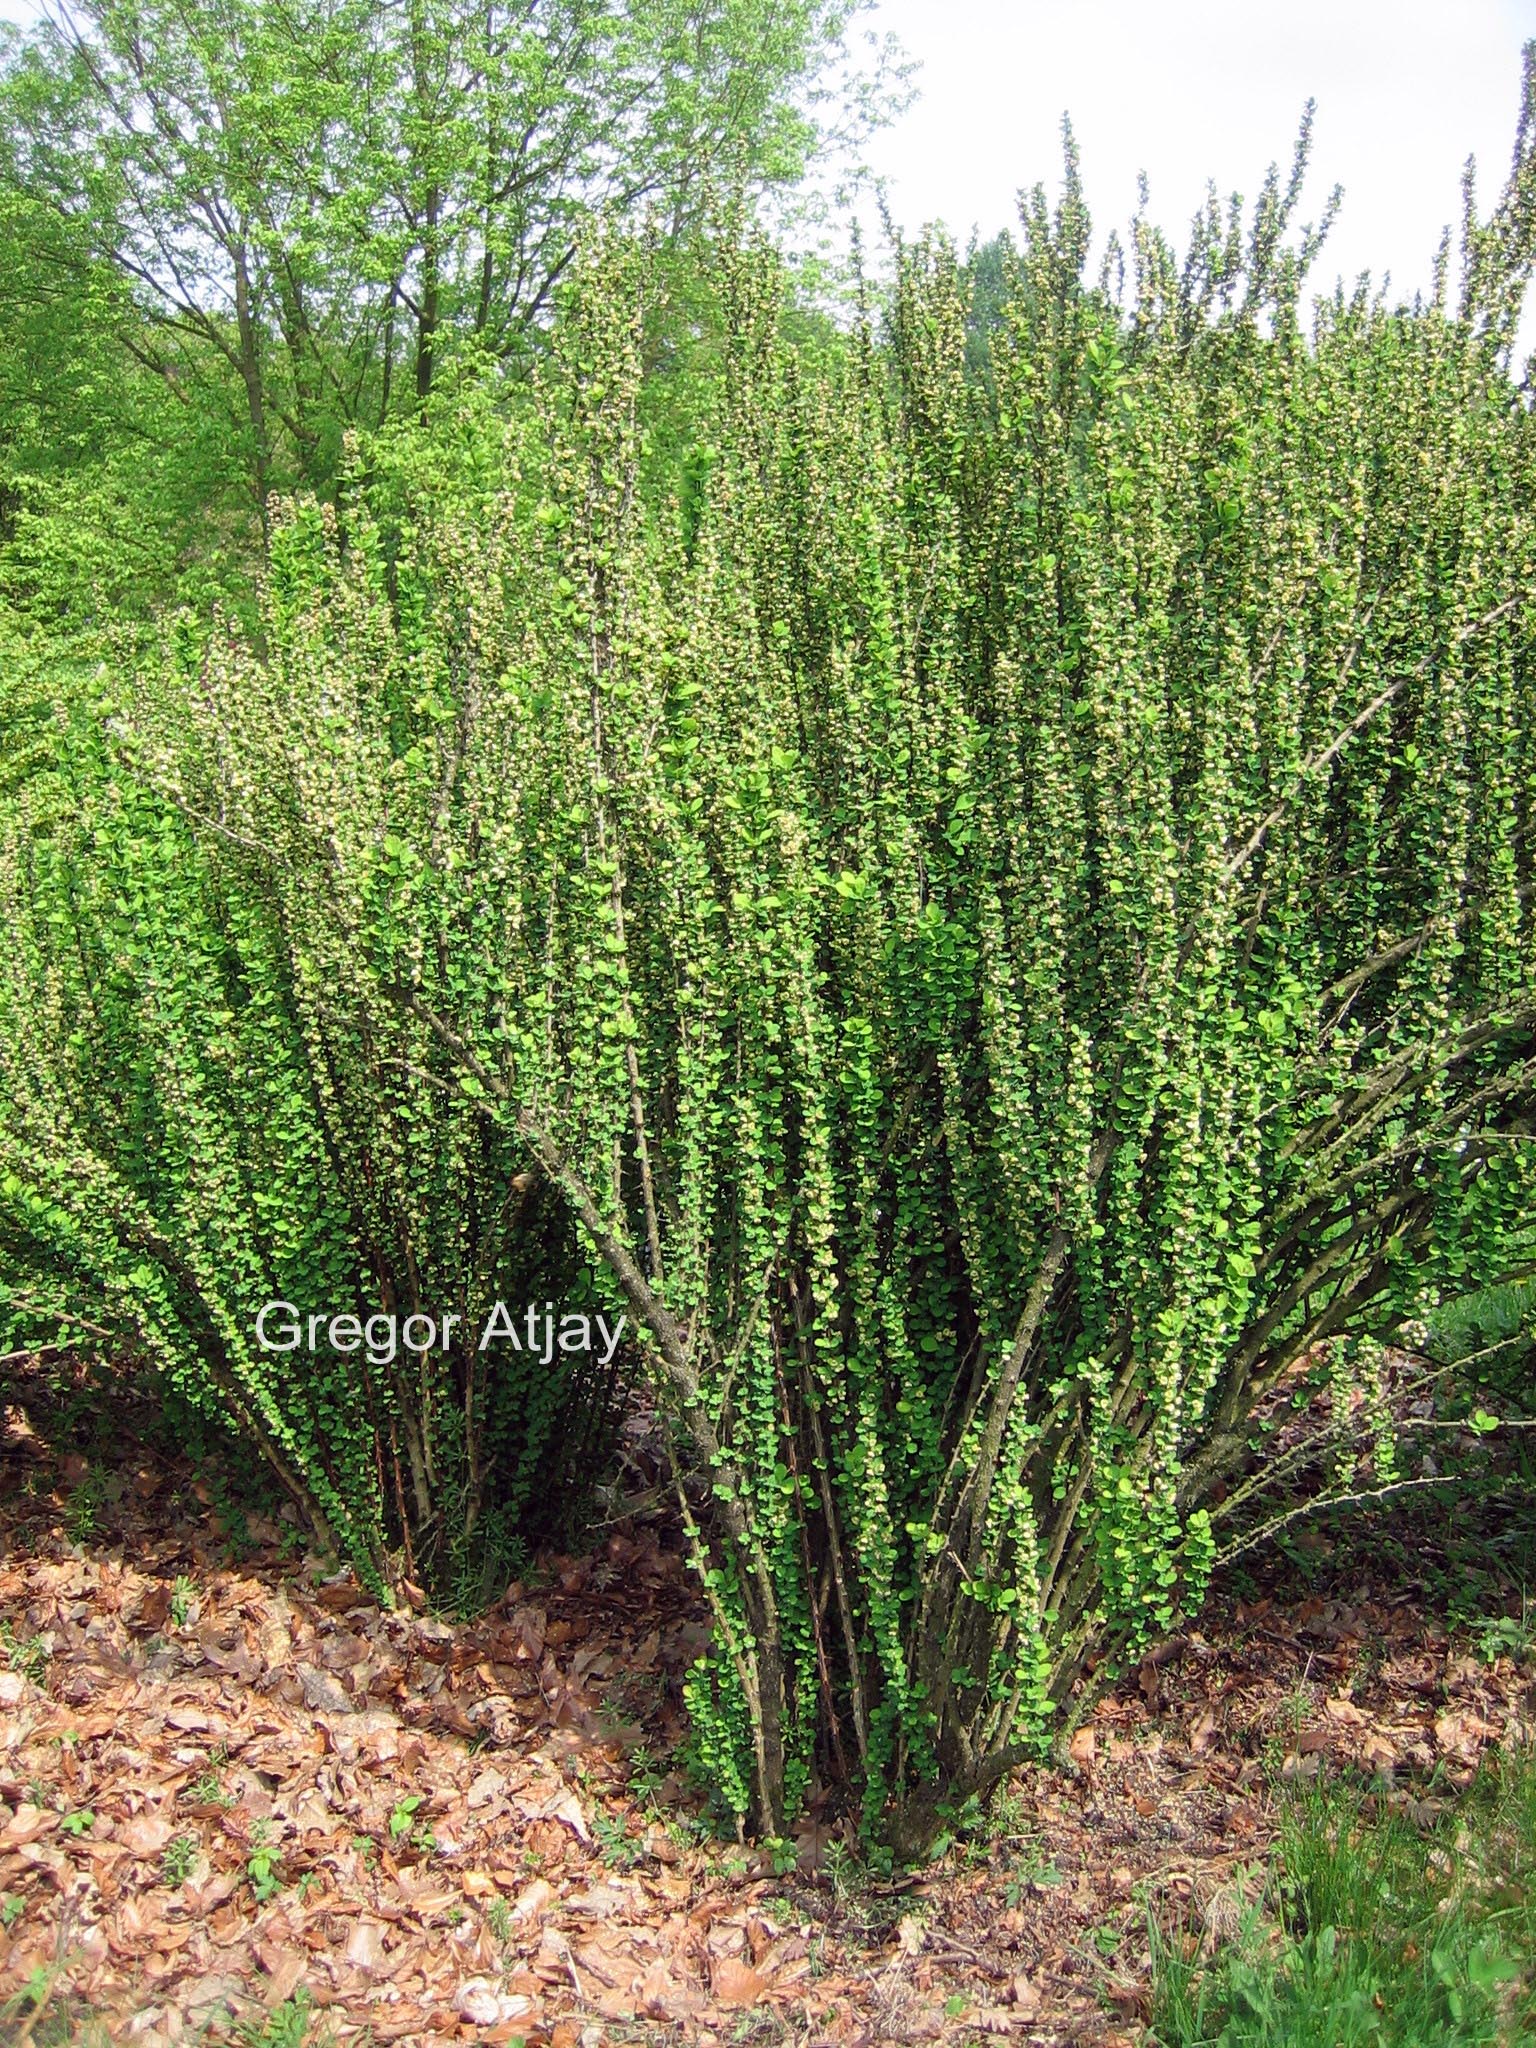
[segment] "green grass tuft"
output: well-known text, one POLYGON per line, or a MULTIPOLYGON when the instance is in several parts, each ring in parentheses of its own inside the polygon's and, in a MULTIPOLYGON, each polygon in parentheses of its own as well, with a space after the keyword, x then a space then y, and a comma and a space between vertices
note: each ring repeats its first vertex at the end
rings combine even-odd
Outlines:
POLYGON ((1492 1766, 1431 1826, 1422 1830, 1404 1816, 1384 1811, 1356 1785, 1321 1785, 1297 1794, 1285 1815, 1275 1872, 1233 1939, 1216 1945, 1155 1923, 1152 1932, 1155 1987, 1153 2039, 1160 2048, 1486 2048, 1512 2048, 1536 2037, 1536 1760, 1528 1755, 1492 1766))

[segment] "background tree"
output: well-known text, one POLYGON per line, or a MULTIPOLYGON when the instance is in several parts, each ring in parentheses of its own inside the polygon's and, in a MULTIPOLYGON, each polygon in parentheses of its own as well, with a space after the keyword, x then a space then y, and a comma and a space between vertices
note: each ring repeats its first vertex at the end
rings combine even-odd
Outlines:
MULTIPOLYGON (((571 260, 582 223, 601 207, 653 208, 662 237, 677 240, 695 226, 707 174, 724 164, 749 189, 792 184, 827 131, 826 84, 855 0, 394 0, 193 0, 61 0, 46 24, 9 55, 0 100, 8 188, 53 217, 49 231, 79 277, 102 264, 128 291, 117 337, 132 358, 216 416, 260 509, 273 487, 331 487, 345 430, 427 402, 447 352, 464 345, 496 363, 525 357, 571 260)), ((879 95, 859 101, 854 123, 878 116, 879 95)))

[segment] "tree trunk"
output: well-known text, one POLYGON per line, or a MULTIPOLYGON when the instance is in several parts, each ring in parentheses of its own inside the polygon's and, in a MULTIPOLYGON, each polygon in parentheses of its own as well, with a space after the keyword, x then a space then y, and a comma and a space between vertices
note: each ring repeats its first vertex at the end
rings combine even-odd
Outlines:
POLYGON ((260 357, 260 337, 253 306, 247 247, 242 239, 235 242, 233 250, 240 369, 245 390, 249 422, 253 441, 253 484, 264 536, 268 526, 268 499, 271 483, 265 400, 260 357))

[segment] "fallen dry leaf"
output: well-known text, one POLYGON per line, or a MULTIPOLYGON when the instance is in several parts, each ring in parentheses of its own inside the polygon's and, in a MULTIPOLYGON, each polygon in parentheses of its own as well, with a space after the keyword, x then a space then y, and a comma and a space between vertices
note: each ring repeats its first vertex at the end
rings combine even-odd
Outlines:
POLYGON ((376 1972, 383 1958, 383 1923, 370 1919, 359 1917, 353 1924, 344 1951, 345 1960, 354 1967, 368 1974, 376 1972))
POLYGON ((1434 1735, 1441 1749, 1451 1756, 1470 1761, 1475 1759, 1483 1746, 1497 1731, 1485 1720, 1469 1710, 1453 1709, 1439 1715, 1434 1722, 1434 1735))
POLYGON ((526 2015, 531 2009, 531 2000, 521 1995, 499 1993, 486 1978, 474 1978, 459 1986, 454 2003, 454 2009, 460 2017, 481 2028, 497 2027, 526 2015))
POLYGON ((766 1996, 770 1988, 768 1979, 754 1967, 734 1958, 725 1958, 715 1965, 712 1978, 712 1986, 716 1999, 723 2005, 730 2007, 745 2007, 757 2004, 766 1996))
POLYGON ((1028 1976, 1021 1973, 1014 1976, 1010 1986, 1010 1996, 1021 2017, 1028 2019, 1040 2010, 1040 1995, 1038 1989, 1028 1976))
POLYGON ((306 1976, 307 1960, 302 1952, 290 1950, 276 1958, 263 1995, 266 2006, 270 2009, 285 2004, 306 1976))
POLYGON ((567 1789, 562 1791, 547 1802, 539 1811, 541 1817, 556 1820, 567 1826, 584 1846, 590 1846, 593 1841, 592 1831, 577 1795, 567 1789))
POLYGON ((510 1917, 514 1923, 524 1923, 541 1915, 553 1905, 556 1895, 552 1886, 544 1878, 536 1878, 528 1884, 518 1896, 510 1910, 510 1917))
POLYGON ((156 1814, 142 1813, 130 1818, 119 1825, 115 1838, 136 1856, 149 1857, 159 1855, 177 1831, 170 1822, 156 1814))
POLYGON ((57 1827, 59 1816, 40 1806, 22 1803, 0 1833, 0 1849, 14 1849, 32 1844, 57 1827))
POLYGON ((648 2017, 675 2023, 697 2011, 703 2001, 699 1993, 684 1986, 662 1962, 656 1961, 647 1971, 638 1990, 638 2004, 648 2017))

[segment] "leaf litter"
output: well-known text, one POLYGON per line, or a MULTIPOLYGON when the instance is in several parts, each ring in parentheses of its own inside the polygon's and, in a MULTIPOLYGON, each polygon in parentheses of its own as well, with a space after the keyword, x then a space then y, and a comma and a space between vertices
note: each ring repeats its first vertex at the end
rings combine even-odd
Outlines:
POLYGON ((527 2048, 763 2042, 826 2048, 985 2038, 1129 2048, 1149 2016, 1147 1905, 1221 1934, 1237 1924, 1273 1835, 1275 1785, 1337 1767, 1363 1770, 1410 1815, 1434 1811, 1427 1785, 1466 1782, 1489 1746, 1528 1740, 1533 1701, 1517 1660, 1470 1656, 1389 1573, 1358 1567, 1302 1592, 1280 1572, 1269 1591, 1218 1594, 1201 1620, 1109 1689, 1063 1744, 1059 1764, 1020 1776, 985 1834, 951 1846, 929 1871, 881 1883, 857 1872, 841 1802, 823 1791, 796 1836, 794 1867, 706 1835, 674 1757, 685 1733, 680 1682, 707 1635, 673 1523, 649 1496, 587 1556, 548 1556, 476 1622, 453 1626, 413 1603, 382 1610, 350 1574, 306 1553, 282 1521, 221 1514, 186 1464, 125 1424, 91 1463, 51 1436, 42 1378, 10 1385, 0 1459, 0 2002, 47 1981, 54 2020, 74 2014, 124 2043, 249 2042, 288 2000, 306 1999, 321 2041, 525 2043, 527 2048), (84 1532, 71 1504, 88 1482, 94 1511, 84 1532))

